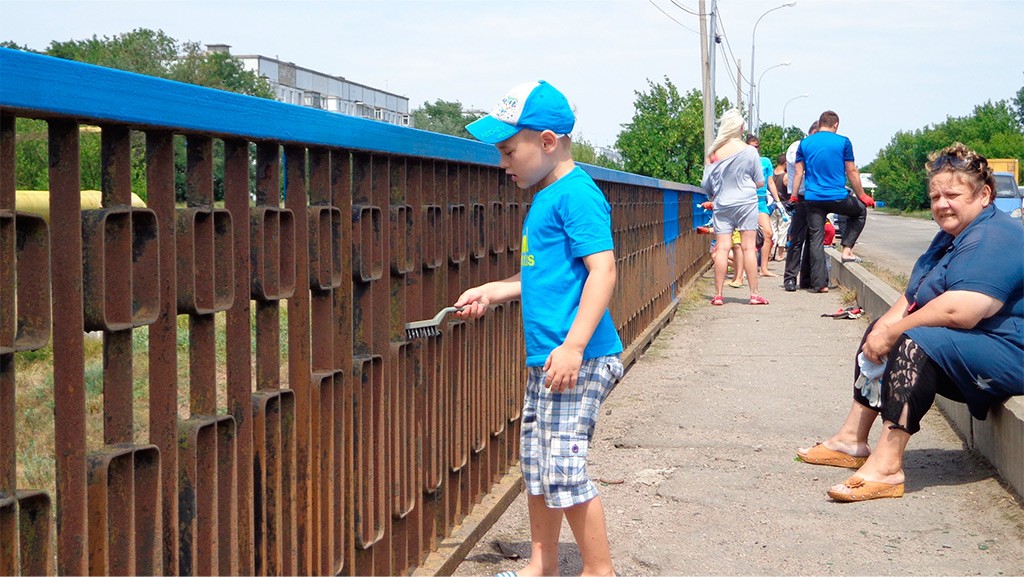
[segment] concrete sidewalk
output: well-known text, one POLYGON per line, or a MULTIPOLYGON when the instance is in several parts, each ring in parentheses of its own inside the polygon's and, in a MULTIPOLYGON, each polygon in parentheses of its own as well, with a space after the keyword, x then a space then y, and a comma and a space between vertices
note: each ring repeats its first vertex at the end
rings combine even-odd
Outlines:
MULTIPOLYGON (((726 306, 710 307, 710 272, 696 283, 672 320, 617 387, 605 405, 589 460, 589 474, 598 483, 605 508, 616 571, 621 575, 709 575, 856 574, 903 575, 1024 574, 1024 511, 1013 493, 1002 486, 992 466, 967 449, 939 411, 932 409, 906 454, 907 494, 902 498, 851 504, 832 503, 825 489, 849 477, 850 470, 809 465, 795 460, 795 449, 827 438, 840 424, 850 406, 854 355, 868 319, 836 320, 820 316, 848 305, 842 289, 825 294, 783 291, 780 278, 763 279, 761 291, 772 303, 768 306, 747 306, 747 289, 725 288, 726 306)), ((486 575, 522 567, 530 551, 525 496, 521 494, 456 569, 455 575, 486 575)), ((562 525, 561 574, 580 574, 579 556, 567 524, 562 525)), ((876 424, 872 444, 881 426, 876 424)))

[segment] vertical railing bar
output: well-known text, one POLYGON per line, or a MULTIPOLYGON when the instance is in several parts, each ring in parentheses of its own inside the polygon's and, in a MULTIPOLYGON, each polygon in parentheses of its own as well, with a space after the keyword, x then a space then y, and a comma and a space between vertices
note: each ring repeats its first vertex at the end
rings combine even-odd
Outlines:
POLYGON ((340 415, 341 426, 337 428, 335 435, 336 455, 339 460, 335 479, 336 515, 334 528, 339 550, 338 560, 341 564, 336 571, 354 575, 355 539, 354 501, 355 467, 353 444, 355 439, 353 405, 355 387, 353 375, 353 282, 349 279, 353 278, 352 246, 353 162, 350 151, 332 150, 331 157, 330 204, 341 211, 342 284, 333 294, 335 316, 334 357, 343 379, 342 389, 335 403, 336 414, 340 415))
POLYGON ((84 575, 87 571, 87 545, 88 541, 85 454, 86 450, 83 313, 81 213, 80 202, 79 134, 77 122, 60 119, 49 121, 49 164, 51 243, 51 276, 53 284, 53 337, 55 422, 60 424, 55 433, 56 453, 58 540, 57 565, 59 574, 84 575))
MULTIPOLYGON (((256 380, 258 390, 277 390, 280 386, 280 366, 279 349, 280 327, 279 305, 277 301, 256 300, 256 339, 257 343, 256 380)), ((279 147, 277 143, 257 143, 256 176, 256 207, 267 206, 276 207, 280 204, 279 147)), ((251 246, 249 251, 255 251, 256 247, 251 246)))
POLYGON ((287 544, 294 552, 295 565, 288 568, 289 572, 305 575, 314 572, 313 553, 314 542, 310 534, 312 515, 312 457, 310 424, 312 420, 310 354, 310 310, 307 199, 307 171, 306 148, 288 145, 285 149, 286 169, 286 206, 294 214, 295 246, 294 256, 282 255, 281 266, 293 267, 292 277, 297 278, 295 293, 288 300, 288 363, 289 385, 295 396, 295 491, 296 503, 292 507, 294 520, 296 547, 287 544))
MULTIPOLYGON (((215 320, 213 314, 193 315, 189 317, 190 334, 189 359, 190 410, 193 415, 216 415, 216 349, 215 320)), ((189 136, 187 140, 186 194, 188 206, 198 208, 213 208, 213 143, 210 137, 189 136)), ((197 237, 196 242, 197 253, 200 247, 212 250, 212 238, 202 242, 197 237)), ((213 262, 212 252, 206 262, 213 262)), ((208 275, 209 271, 196 271, 208 275)))
MULTIPOLYGON (((132 330, 104 331, 103 366, 104 443, 108 444, 132 442, 133 431, 132 356, 132 330)), ((104 208, 131 206, 131 146, 129 128, 122 126, 104 126, 101 133, 101 170, 102 202, 104 208)), ((131 294, 131 262, 104 262, 104 269, 112 272, 108 283, 109 293, 131 294)), ((118 255, 131 256, 131 230, 130 222, 126 230, 120 231, 122 238, 108 237, 103 230, 104 243, 117 243, 118 255)), ((107 310, 108 314, 116 311, 107 310)))
POLYGON ((236 507, 237 571, 244 576, 254 573, 253 498, 253 444, 251 343, 249 191, 250 165, 249 143, 243 140, 224 140, 224 180, 225 208, 231 213, 233 232, 233 262, 222 264, 233 268, 234 300, 225 317, 227 400, 227 412, 235 419, 236 487, 236 507))
MULTIPOLYGON (((334 407, 334 390, 339 384, 336 378, 330 378, 330 386, 325 386, 326 377, 306 380, 310 383, 310 432, 308 444, 310 477, 309 482, 310 504, 308 536, 311 546, 310 570, 322 574, 331 573, 334 556, 334 517, 341 513, 334 506, 335 495, 332 475, 334 463, 338 456, 334 443, 334 430, 341 425, 334 407), (312 389, 314 381, 319 385, 318 389, 312 389)), ((310 353, 310 367, 314 374, 327 375, 335 368, 333 335, 333 288, 322 290, 315 287, 308 271, 312 265, 310 256, 304 268, 298 268, 297 291, 307 283, 310 287, 310 306, 309 337, 315 344, 310 353)), ((323 207, 329 204, 331 168, 331 158, 328 149, 312 148, 308 151, 309 174, 309 206, 323 207)), ((330 244, 320 237, 317 247, 319 264, 324 262, 324 255, 318 254, 326 249, 341 250, 334 242, 333 228, 329 228, 330 244)), ((319 216, 317 222, 310 222, 310 229, 320 226, 319 216)), ((302 235, 308 238, 312 231, 303 228, 302 235)), ((309 208, 310 221, 316 212, 309 208)), ((300 404, 297 392, 296 404, 298 412, 300 404)), ((321 236, 326 232, 318 227, 317 231, 321 236)), ((332 263, 334 255, 327 255, 332 263)), ((297 246, 306 246, 297 240, 297 246)), ((314 247, 311 239, 308 247, 314 247)))
MULTIPOLYGON (((14 353, 0 353, 0 501, 7 500, 7 511, 0 507, 0 531, 4 536, 0 541, 0 575, 10 575, 19 573, 18 523, 14 505, 17 489, 16 394, 14 353)), ((8 231, 0 230, 0 234, 8 235, 0 238, 0 347, 12 346, 16 337, 15 292, 15 219, 11 217, 8 231)), ((15 160, 16 120, 14 116, 5 112, 0 114, 0 211, 13 212, 15 208, 15 160)))
POLYGON ((178 514, 177 389, 176 305, 177 301, 175 263, 176 259, 174 189, 174 157, 173 134, 165 131, 151 131, 146 134, 146 176, 149 208, 155 212, 158 229, 165 233, 159 245, 160 271, 160 306, 158 318, 149 328, 149 419, 150 441, 160 449, 160 472, 162 515, 162 567, 164 574, 178 575, 178 514))

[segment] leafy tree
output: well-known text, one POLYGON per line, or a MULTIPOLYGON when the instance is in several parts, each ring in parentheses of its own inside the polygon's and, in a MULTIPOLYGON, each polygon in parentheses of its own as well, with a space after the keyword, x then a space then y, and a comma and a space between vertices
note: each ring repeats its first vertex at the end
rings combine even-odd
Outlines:
POLYGON ((419 129, 466 138, 473 138, 465 129, 465 126, 483 116, 484 114, 465 111, 460 101, 447 101, 439 99, 432 103, 424 102, 423 106, 413 110, 412 114, 414 126, 419 129))
POLYGON ((760 150, 761 156, 767 157, 774 163, 776 159, 780 154, 784 154, 792 142, 802 139, 806 134, 798 128, 792 126, 788 127, 784 130, 781 126, 771 123, 763 123, 759 128, 760 150))
MULTIPOLYGON (((180 42, 161 31, 139 28, 127 33, 109 37, 51 42, 45 53, 52 56, 265 98, 273 98, 273 92, 268 80, 245 68, 240 61, 225 53, 206 53, 197 42, 180 42)), ((48 189, 46 127, 43 121, 19 119, 16 126, 18 140, 16 182, 19 189, 48 189)), ((80 136, 82 189, 100 189, 100 134, 85 129, 80 136)), ((144 136, 140 133, 132 133, 132 190, 146 199, 146 184, 144 164, 145 148, 144 136)), ((176 177, 176 195, 179 201, 184 199, 185 148, 183 138, 177 138, 175 145, 176 177)), ((214 178, 215 200, 223 199, 223 148, 218 142, 214 150, 214 178)), ((29 50, 10 42, 3 42, 2 46, 24 50, 29 50)))
POLYGON ((246 69, 241 61, 226 53, 208 53, 201 48, 198 43, 188 42, 183 47, 180 57, 170 67, 168 77, 172 80, 270 99, 274 99, 274 92, 268 80, 254 71, 246 69))
POLYGON ((0 42, 0 47, 28 52, 36 52, 25 46, 19 45, 13 41, 5 40, 0 42))
MULTIPOLYGON (((624 170, 643 175, 686 183, 699 183, 702 177, 704 164, 703 103, 701 92, 695 88, 682 97, 672 82, 665 77, 663 85, 648 80, 648 92, 636 92, 635 111, 631 122, 623 125, 624 130, 617 136, 616 147, 623 155, 624 170)), ((716 102, 716 116, 730 107, 728 99, 721 99, 716 102)))
POLYGON ((246 70, 239 60, 226 53, 206 53, 197 42, 180 42, 161 31, 139 28, 130 32, 100 39, 95 36, 87 40, 52 41, 46 51, 47 55, 158 77, 234 92, 273 99, 273 92, 267 80, 254 71, 246 70))
POLYGON ((574 161, 587 164, 618 170, 622 170, 622 166, 614 160, 605 155, 599 153, 595 147, 590 142, 583 138, 575 136, 572 140, 572 154, 574 161))
POLYGON ((877 159, 864 169, 871 172, 878 187, 877 197, 895 208, 902 210, 915 210, 927 207, 926 175, 924 166, 930 153, 958 141, 988 158, 1019 158, 1024 148, 1024 135, 1008 101, 989 102, 976 106, 972 114, 964 117, 949 117, 945 122, 914 131, 897 133, 889 144, 881 150, 877 159))
POLYGON ((168 78, 172 66, 179 56, 177 40, 160 31, 154 31, 140 28, 114 37, 92 38, 84 40, 53 41, 46 50, 47 55, 158 77, 168 78))
MULTIPOLYGON (((15 184, 17 190, 49 190, 48 180, 48 127, 46 121, 18 117, 16 121, 15 174, 15 184)), ((79 137, 80 181, 82 190, 100 190, 102 186, 101 181, 101 135, 94 127, 82 126, 79 137)), ((132 190, 145 199, 145 178, 133 176, 132 190)), ((141 135, 133 135, 133 142, 138 138, 141 143, 141 135)), ((133 160, 136 154, 133 145, 133 160)))
POLYGON ((48 161, 47 126, 45 121, 23 118, 16 119, 15 176, 16 188, 20 190, 48 190, 48 161))

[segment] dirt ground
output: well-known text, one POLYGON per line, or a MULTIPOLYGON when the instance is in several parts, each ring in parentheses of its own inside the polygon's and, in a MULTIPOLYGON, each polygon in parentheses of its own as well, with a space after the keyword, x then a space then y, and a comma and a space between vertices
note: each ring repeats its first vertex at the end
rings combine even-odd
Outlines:
MULTIPOLYGON (((837 291, 828 294, 786 293, 772 278, 761 290, 773 303, 765 308, 744 305, 746 289, 726 289, 726 307, 707 307, 710 291, 705 278, 641 359, 629 371, 603 407, 589 461, 589 475, 598 485, 605 508, 616 572, 627 575, 1024 575, 1024 509, 984 460, 967 450, 936 408, 927 415, 921 432, 914 436, 906 455, 907 494, 902 498, 849 504, 831 502, 824 490, 848 477, 850 470, 809 465, 795 460, 795 448, 828 438, 849 409, 853 356, 868 319, 834 320, 819 316, 843 307, 850 298, 837 291)), ((530 550, 525 497, 522 493, 458 568, 455 575, 489 575, 523 566, 530 550)), ((568 524, 563 522, 560 551, 562 575, 578 575, 582 566, 568 524)))

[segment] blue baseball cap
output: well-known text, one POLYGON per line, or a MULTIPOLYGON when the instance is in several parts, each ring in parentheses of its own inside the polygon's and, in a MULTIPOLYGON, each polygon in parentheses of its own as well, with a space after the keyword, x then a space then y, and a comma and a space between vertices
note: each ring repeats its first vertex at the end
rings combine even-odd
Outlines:
POLYGON ((490 113, 466 126, 467 131, 480 141, 490 144, 497 144, 510 138, 524 128, 539 131, 550 130, 560 135, 570 134, 575 124, 574 107, 562 93, 545 81, 540 81, 521 84, 511 88, 490 113))

